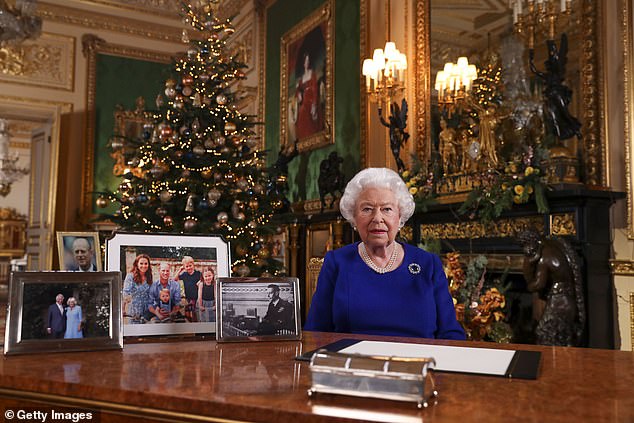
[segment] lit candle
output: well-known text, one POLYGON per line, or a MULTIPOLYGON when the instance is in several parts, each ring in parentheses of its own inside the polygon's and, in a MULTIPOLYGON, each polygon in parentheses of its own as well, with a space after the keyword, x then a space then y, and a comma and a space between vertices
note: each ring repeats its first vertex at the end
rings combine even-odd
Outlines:
POLYGON ((560 8, 561 12, 565 12, 566 10, 566 0, 561 0, 560 3, 560 8))

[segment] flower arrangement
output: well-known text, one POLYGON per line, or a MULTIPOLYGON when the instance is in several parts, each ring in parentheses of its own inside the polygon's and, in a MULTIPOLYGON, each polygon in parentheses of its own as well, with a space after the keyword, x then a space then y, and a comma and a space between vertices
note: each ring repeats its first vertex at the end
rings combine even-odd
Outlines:
POLYGON ((483 340, 504 343, 510 342, 512 338, 512 331, 505 319, 506 315, 505 311, 506 303, 501 280, 486 280, 486 269, 487 261, 486 257, 481 255, 476 257, 468 263, 466 273, 463 269, 460 259, 460 254, 456 252, 447 253, 445 271, 449 285, 449 290, 452 296, 456 312, 457 319, 465 330, 468 339, 479 341, 483 340))
POLYGON ((538 212, 544 214, 548 212, 548 205, 545 195, 547 184, 543 173, 538 166, 531 163, 536 161, 530 148, 529 153, 523 160, 511 161, 504 168, 503 172, 497 171, 490 171, 481 178, 479 187, 471 191, 464 203, 460 206, 459 212, 464 213, 470 211, 470 218, 479 218, 484 224, 497 218, 505 211, 511 209, 514 204, 524 204, 534 197, 538 212))
POLYGON ((410 193, 413 197, 416 205, 416 211, 425 211, 430 203, 434 202, 435 193, 434 190, 435 181, 433 172, 426 173, 417 163, 412 169, 412 171, 406 170, 400 174, 405 183, 410 193))

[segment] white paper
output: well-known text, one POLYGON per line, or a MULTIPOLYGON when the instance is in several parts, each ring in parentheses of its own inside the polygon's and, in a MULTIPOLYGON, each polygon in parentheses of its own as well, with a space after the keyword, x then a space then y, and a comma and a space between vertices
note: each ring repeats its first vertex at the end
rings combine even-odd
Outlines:
POLYGON ((435 370, 445 371, 504 376, 516 351, 510 350, 432 345, 373 341, 362 341, 339 351, 343 353, 353 353, 365 355, 392 356, 397 357, 434 358, 436 362, 435 370))

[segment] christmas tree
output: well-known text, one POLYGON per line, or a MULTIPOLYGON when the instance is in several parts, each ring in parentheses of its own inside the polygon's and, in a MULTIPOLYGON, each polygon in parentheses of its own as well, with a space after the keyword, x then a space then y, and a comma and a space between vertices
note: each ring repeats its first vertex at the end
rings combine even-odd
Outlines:
POLYGON ((268 235, 280 229, 271 223, 273 215, 287 205, 277 182, 271 181, 264 166, 264 154, 258 150, 254 129, 254 117, 241 114, 235 106, 235 93, 231 91, 232 83, 245 78, 244 70, 246 66, 237 55, 230 55, 226 40, 234 31, 230 20, 222 21, 217 17, 217 1, 194 1, 194 4, 183 3, 183 19, 196 33, 190 42, 185 31, 183 37, 188 46, 187 54, 175 60, 172 77, 166 80, 164 93, 158 95, 152 121, 147 123, 138 139, 118 139, 112 145, 121 149, 129 166, 116 193, 103 193, 97 200, 101 207, 111 201, 119 202, 119 210, 110 218, 125 230, 137 232, 165 232, 211 234, 221 235, 232 244, 233 272, 239 275, 276 275, 282 273, 279 263, 271 258, 266 242, 268 235))

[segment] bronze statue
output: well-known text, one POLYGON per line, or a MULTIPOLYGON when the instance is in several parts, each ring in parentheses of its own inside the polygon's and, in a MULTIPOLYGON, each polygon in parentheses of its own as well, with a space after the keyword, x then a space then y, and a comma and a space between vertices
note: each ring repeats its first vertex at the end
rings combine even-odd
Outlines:
POLYGON ((381 123, 385 126, 389 128, 390 143, 390 147, 400 174, 406 169, 404 163, 400 157, 400 149, 407 141, 410 135, 405 130, 407 123, 407 114, 408 108, 406 100, 403 99, 400 109, 397 103, 392 103, 390 109, 389 124, 383 116, 381 107, 379 110, 379 115, 381 123))
POLYGON ((552 129, 554 134, 561 140, 565 140, 574 137, 581 138, 581 134, 580 130, 581 126, 580 122, 572 115, 568 109, 572 96, 572 90, 564 84, 566 70, 568 43, 567 37, 564 32, 561 37, 560 45, 558 49, 554 40, 547 40, 548 58, 544 63, 545 67, 545 72, 538 71, 534 63, 534 49, 529 49, 529 62, 531 71, 545 83, 544 94, 544 113, 546 122, 552 129))
POLYGON ((334 207, 335 199, 337 191, 342 194, 345 186, 344 175, 340 167, 343 162, 343 158, 339 157, 336 151, 332 151, 329 156, 320 163, 320 172, 318 178, 318 187, 321 204, 321 212, 327 206, 326 201, 326 197, 329 193, 332 197, 332 201, 330 203, 330 208, 334 207))
POLYGON ((538 344, 565 346, 582 346, 586 316, 581 273, 576 253, 567 241, 559 237, 540 237, 536 232, 527 231, 520 234, 518 240, 524 251, 524 258, 523 271, 529 291, 538 293, 540 299, 545 300, 545 307, 536 328, 536 340, 538 344))

